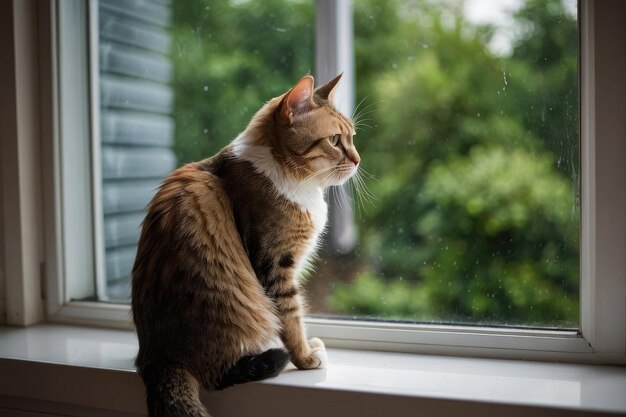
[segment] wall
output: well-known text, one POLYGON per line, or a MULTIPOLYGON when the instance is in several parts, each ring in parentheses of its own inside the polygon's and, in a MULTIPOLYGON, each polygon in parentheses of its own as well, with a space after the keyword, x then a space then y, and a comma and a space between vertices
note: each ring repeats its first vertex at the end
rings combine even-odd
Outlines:
POLYGON ((4 221, 3 198, 2 177, 2 173, 0 170, 0 326, 6 323, 5 295, 4 260, 4 221))
POLYGON ((40 148, 39 126, 40 122, 37 41, 37 4, 34 0, 0 2, 0 86, 0 116, 2 188, 3 232, 4 245, 3 258, 4 309, 7 324, 24 326, 36 323, 43 319, 43 306, 41 296, 41 278, 42 242, 40 148))

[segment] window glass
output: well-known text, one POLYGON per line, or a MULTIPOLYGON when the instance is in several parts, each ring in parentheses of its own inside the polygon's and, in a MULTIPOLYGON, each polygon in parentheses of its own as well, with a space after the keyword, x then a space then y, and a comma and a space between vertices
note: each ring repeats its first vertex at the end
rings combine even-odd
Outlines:
POLYGON ((320 262, 320 272, 309 281, 312 310, 331 315, 428 322, 577 328, 579 319, 579 203, 578 40, 575 2, 533 0, 497 2, 477 1, 355 1, 354 6, 354 39, 356 52, 357 140, 366 171, 362 177, 370 192, 363 190, 355 202, 360 239, 356 251, 347 255, 326 255, 320 262))
MULTIPOLYGON (((353 205, 357 244, 349 253, 337 253, 330 244, 323 247, 314 273, 306 282, 311 313, 324 316, 424 322, 576 328, 579 320, 579 156, 578 43, 576 3, 570 0, 449 1, 445 0, 376 1, 353 0, 357 144, 363 160, 361 181, 354 182, 353 205)), ((307 1, 140 1, 100 0, 100 59, 102 162, 106 289, 98 298, 113 301, 129 300, 129 278, 144 208, 158 182, 175 166, 212 155, 239 133, 262 103, 290 87, 294 81, 313 70, 315 3, 307 1)))
POLYGON ((174 108, 174 67, 171 57, 173 38, 171 33, 172 11, 167 5, 156 2, 101 0, 98 7, 99 33, 100 137, 103 224, 104 258, 104 276, 98 276, 99 298, 103 300, 128 300, 130 272, 133 264, 145 207, 162 178, 177 165, 177 159, 172 149, 174 143, 175 121, 172 115, 174 108))
POLYGON ((295 80, 313 69, 314 6, 310 1, 236 1, 216 0, 190 1, 99 0, 99 43, 103 232, 105 264, 98 297, 102 301, 128 302, 130 295, 130 276, 145 207, 161 180, 178 165, 203 159, 217 152, 241 131, 262 103, 288 89, 295 80))

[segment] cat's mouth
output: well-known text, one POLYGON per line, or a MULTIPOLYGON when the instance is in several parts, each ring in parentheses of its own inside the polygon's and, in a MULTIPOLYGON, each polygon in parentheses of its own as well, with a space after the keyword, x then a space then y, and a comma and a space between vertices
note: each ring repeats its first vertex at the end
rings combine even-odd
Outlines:
POLYGON ((338 165, 333 171, 333 175, 329 177, 329 185, 335 186, 344 184, 348 180, 357 173, 358 166, 353 163, 349 162, 338 165))

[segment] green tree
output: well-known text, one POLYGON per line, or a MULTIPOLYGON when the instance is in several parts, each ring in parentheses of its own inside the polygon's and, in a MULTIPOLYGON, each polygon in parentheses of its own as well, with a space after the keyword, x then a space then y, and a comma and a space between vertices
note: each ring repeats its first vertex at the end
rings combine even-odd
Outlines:
POLYGON ((460 9, 443 8, 441 3, 418 1, 407 3, 387 3, 386 8, 395 8, 394 30, 378 35, 367 27, 368 5, 364 14, 357 12, 357 54, 357 72, 378 66, 376 75, 368 75, 377 109, 370 116, 379 127, 358 138, 365 163, 380 180, 370 185, 381 202, 364 216, 361 226, 364 257, 369 267, 354 283, 338 285, 329 302, 338 312, 420 320, 490 322, 531 325, 535 324, 576 325, 578 313, 578 218, 576 193, 577 161, 577 99, 570 91, 576 91, 576 24, 559 2, 528 2, 514 17, 527 32, 519 38, 510 58, 495 57, 487 48, 492 29, 474 26, 465 21, 460 9), (396 56, 375 52, 384 62, 378 62, 366 48, 359 49, 359 41, 368 44, 401 44, 396 56), (371 41, 368 36, 383 36, 371 41))
MULTIPOLYGON (((379 201, 359 212, 360 244, 350 260, 327 256, 323 265, 330 282, 328 304, 333 313, 419 320, 483 322, 535 325, 575 326, 578 318, 578 106, 576 22, 559 0, 529 0, 513 17, 521 30, 509 57, 495 56, 488 47, 494 28, 468 23, 461 2, 441 0, 354 0, 357 101, 363 100, 361 125, 356 140, 366 168, 378 179, 367 182, 379 201), (350 265, 359 277, 348 283, 345 265, 350 265)), ((181 162, 199 160, 216 152, 236 135, 265 100, 281 93, 313 68, 314 3, 295 0, 242 1, 204 0, 174 2, 173 45, 176 132, 174 149, 181 162)))
POLYGON ((307 2, 274 0, 258 2, 234 2, 226 0, 173 1, 172 58, 174 66, 175 118, 176 128, 174 149, 180 162, 196 161, 212 155, 233 139, 246 125, 256 110, 267 100, 284 92, 298 79, 312 70, 313 56, 313 5, 307 2))

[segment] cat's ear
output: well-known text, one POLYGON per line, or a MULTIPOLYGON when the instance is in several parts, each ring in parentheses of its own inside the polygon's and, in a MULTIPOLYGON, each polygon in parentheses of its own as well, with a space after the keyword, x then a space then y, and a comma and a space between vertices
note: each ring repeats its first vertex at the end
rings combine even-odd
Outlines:
POLYGON ((325 100, 334 101, 334 97, 337 85, 342 77, 343 73, 340 73, 339 75, 330 81, 323 85, 319 87, 315 90, 315 95, 325 100))
POLYGON ((307 75, 302 78, 284 97, 281 104, 280 114, 283 119, 291 124, 295 115, 304 113, 310 110, 313 104, 312 100, 314 81, 313 76, 307 75))

